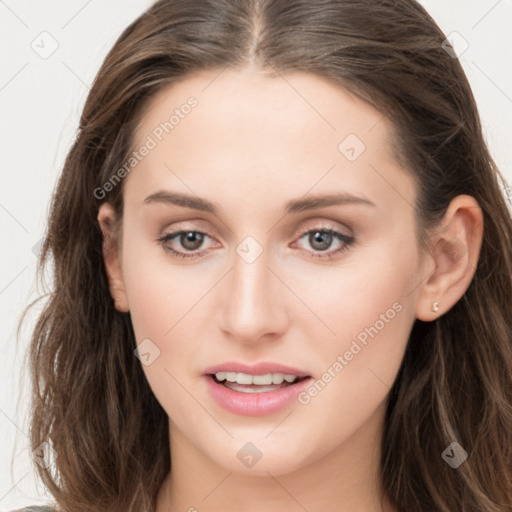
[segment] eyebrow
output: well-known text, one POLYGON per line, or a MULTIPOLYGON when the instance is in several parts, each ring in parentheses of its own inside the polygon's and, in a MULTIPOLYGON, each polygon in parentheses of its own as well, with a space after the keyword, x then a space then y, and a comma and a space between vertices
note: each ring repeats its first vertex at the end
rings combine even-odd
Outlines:
MULTIPOLYGON (((376 207, 375 203, 363 197, 357 196, 346 192, 344 193, 322 195, 314 195, 307 198, 303 198, 289 201, 285 204, 284 210, 285 214, 302 212, 337 205, 354 204, 358 204, 376 207)), ((198 210, 214 214, 217 214, 220 208, 215 204, 205 199, 190 195, 181 193, 166 191, 159 191, 147 197, 142 204, 170 204, 198 210)))
POLYGON ((218 207, 211 202, 198 197, 181 193, 165 191, 159 191, 152 194, 144 199, 143 204, 171 204, 203 211, 214 214, 218 212, 218 207))
POLYGON ((344 192, 342 193, 323 195, 313 195, 305 199, 291 200, 285 204, 285 214, 294 213, 336 205, 355 204, 359 204, 376 207, 375 203, 363 197, 344 192))

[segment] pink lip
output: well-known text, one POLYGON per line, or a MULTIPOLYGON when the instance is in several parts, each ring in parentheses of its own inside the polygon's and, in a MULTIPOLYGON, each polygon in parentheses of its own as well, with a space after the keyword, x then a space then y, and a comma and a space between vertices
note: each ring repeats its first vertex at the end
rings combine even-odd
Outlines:
POLYGON ((230 372, 243 373, 253 375, 262 375, 270 373, 279 373, 295 375, 299 377, 305 377, 310 375, 308 373, 298 369, 271 362, 263 362, 253 365, 248 365, 238 362, 230 361, 207 368, 204 372, 205 375, 214 374, 218 372, 230 372))
MULTIPOLYGON (((233 413, 246 416, 261 416, 279 411, 297 399, 297 395, 303 391, 311 384, 312 378, 306 378, 289 386, 266 392, 254 393, 246 393, 232 390, 220 384, 210 375, 205 375, 206 385, 214 401, 220 406, 233 413)), ((293 370, 285 373, 296 374, 293 370)), ((256 375, 254 368, 254 366, 251 371, 256 375)))

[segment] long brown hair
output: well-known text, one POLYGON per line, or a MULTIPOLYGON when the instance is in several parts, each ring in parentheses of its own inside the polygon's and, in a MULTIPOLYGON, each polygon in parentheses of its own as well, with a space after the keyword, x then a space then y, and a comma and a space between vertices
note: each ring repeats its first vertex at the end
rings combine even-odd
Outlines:
POLYGON ((427 249, 430 230, 441 220, 452 198, 462 193, 475 197, 483 211, 485 228, 479 262, 468 290, 453 308, 433 322, 415 321, 398 376, 389 394, 382 448, 381 475, 385 491, 398 511, 504 512, 512 509, 512 220, 498 182, 506 183, 486 148, 474 97, 460 63, 442 47, 446 37, 425 10, 414 0, 245 0, 160 0, 126 28, 106 57, 87 98, 78 130, 53 196, 49 224, 39 261, 38 276, 52 263, 54 279, 31 339, 30 369, 33 382, 31 440, 33 449, 48 441, 59 456, 50 468, 35 467, 61 509, 70 512, 153 510, 157 493, 170 467, 167 416, 155 398, 134 353, 135 339, 129 315, 116 312, 110 293, 102 255, 103 237, 96 219, 100 203, 110 201, 121 219, 123 207, 122 182, 99 199, 97 191, 123 166, 133 149, 133 135, 148 100, 158 91, 186 75, 204 69, 244 68, 252 60, 262 71, 276 75, 297 70, 320 75, 340 85, 384 113, 392 122, 399 140, 397 152, 419 185, 416 209, 418 240, 427 249), (455 470, 444 461, 440 453, 455 440, 470 454, 467 460, 455 470))

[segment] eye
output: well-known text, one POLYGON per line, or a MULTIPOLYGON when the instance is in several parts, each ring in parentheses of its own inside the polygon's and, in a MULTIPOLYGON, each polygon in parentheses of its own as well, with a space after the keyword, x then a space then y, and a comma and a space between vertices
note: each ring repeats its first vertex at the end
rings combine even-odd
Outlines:
MULTIPOLYGON (((311 229, 302 233, 297 240, 301 241, 304 237, 314 252, 304 249, 309 253, 309 257, 326 259, 330 260, 348 250, 355 241, 355 237, 346 235, 341 232, 334 229, 322 226, 315 229, 311 229), (334 244, 340 245, 336 249, 327 251, 334 244)), ((173 257, 186 258, 203 257, 207 252, 207 250, 199 250, 203 245, 207 239, 213 239, 209 235, 203 232, 194 230, 180 230, 175 232, 166 234, 157 238, 157 240, 173 257)))
POLYGON ((210 236, 203 232, 191 230, 182 230, 164 235, 158 238, 158 241, 163 245, 164 249, 170 252, 174 256, 186 258, 194 257, 203 255, 205 251, 189 253, 174 249, 171 245, 176 243, 175 238, 177 241, 185 251, 197 251, 203 244, 206 238, 211 238, 210 236))
POLYGON ((321 227, 322 228, 311 229, 303 233, 299 238, 299 241, 306 237, 306 241, 314 251, 308 255, 314 258, 332 259, 348 250, 355 241, 355 237, 346 235, 334 229, 321 227), (329 251, 328 250, 333 244, 334 243, 339 245, 337 249, 329 251))

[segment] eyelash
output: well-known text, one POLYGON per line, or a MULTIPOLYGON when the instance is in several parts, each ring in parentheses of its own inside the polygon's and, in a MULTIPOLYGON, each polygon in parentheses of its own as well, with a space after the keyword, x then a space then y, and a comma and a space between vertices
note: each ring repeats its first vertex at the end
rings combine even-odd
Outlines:
MULTIPOLYGON (((330 235, 335 239, 344 242, 342 246, 334 251, 330 252, 323 251, 315 253, 309 254, 309 257, 314 258, 318 258, 326 260, 332 260, 336 256, 348 251, 355 242, 355 238, 344 234, 336 230, 325 227, 318 227, 320 228, 310 229, 302 233, 297 240, 301 239, 306 235, 313 233, 322 233, 330 235)), ((208 234, 201 231, 193 230, 180 230, 175 232, 163 235, 157 238, 157 240, 172 257, 185 258, 201 257, 206 251, 197 252, 188 254, 177 251, 164 244, 183 234, 192 233, 204 235, 210 238, 208 234)))

